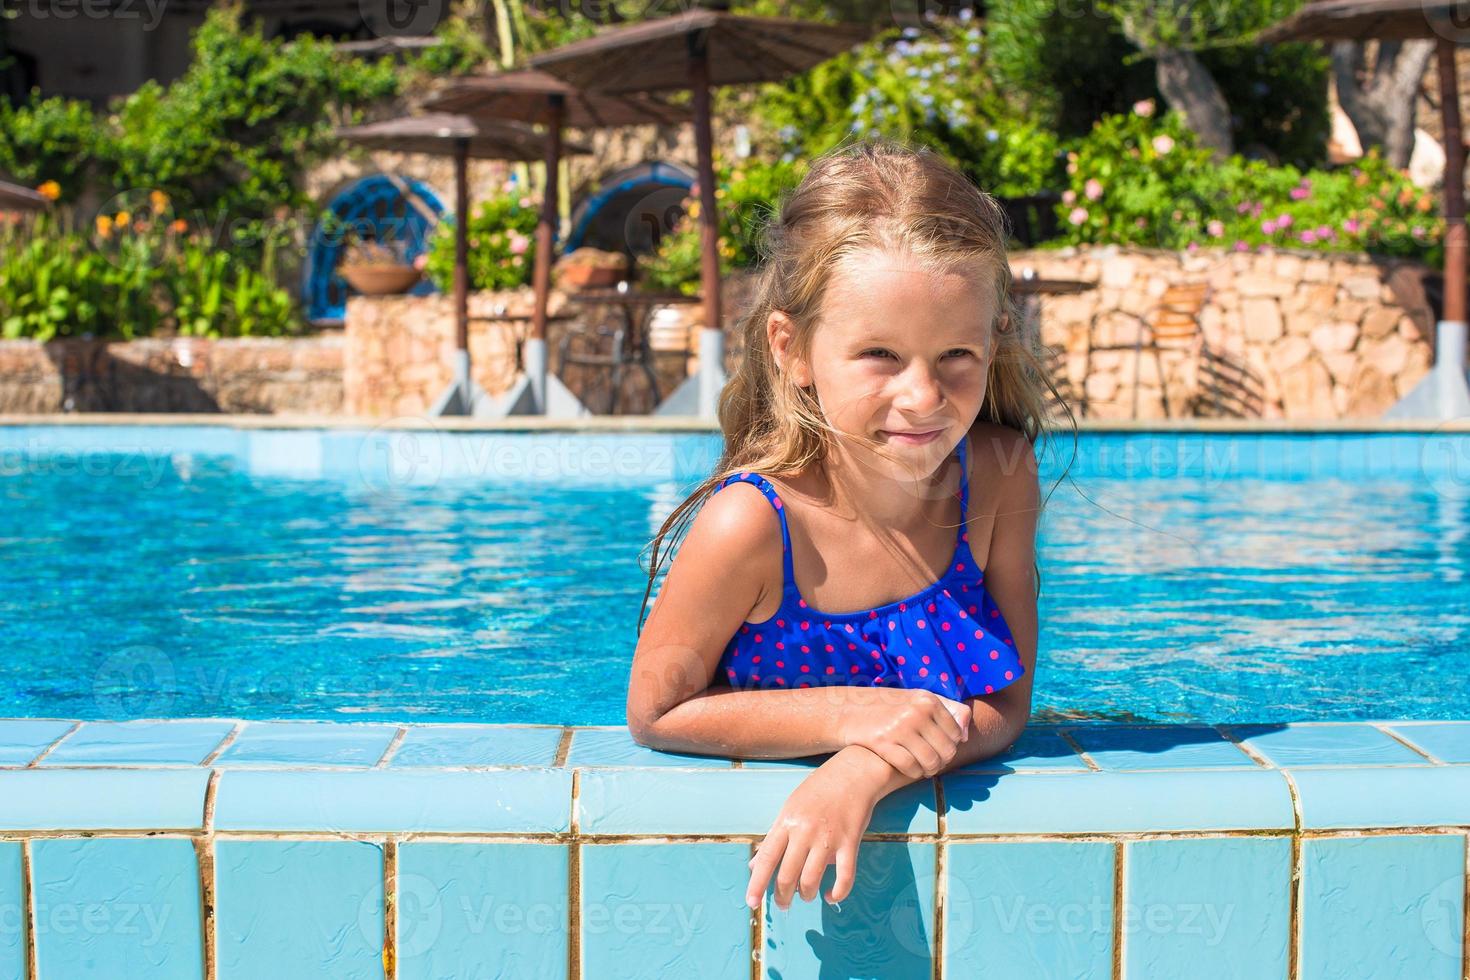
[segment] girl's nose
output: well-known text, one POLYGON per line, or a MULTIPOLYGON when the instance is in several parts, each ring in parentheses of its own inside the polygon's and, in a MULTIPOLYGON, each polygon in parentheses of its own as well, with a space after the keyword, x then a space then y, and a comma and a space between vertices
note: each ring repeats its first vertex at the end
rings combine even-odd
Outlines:
POLYGON ((898 393, 894 400, 894 406, 921 418, 931 415, 945 401, 941 385, 935 373, 928 365, 916 360, 909 369, 899 376, 896 383, 898 393))

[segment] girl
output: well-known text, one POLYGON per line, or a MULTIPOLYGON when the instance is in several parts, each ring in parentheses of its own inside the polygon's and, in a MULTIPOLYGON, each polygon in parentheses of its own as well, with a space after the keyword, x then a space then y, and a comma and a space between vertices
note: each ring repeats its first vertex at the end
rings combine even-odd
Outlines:
POLYGON ((827 901, 839 903, 852 889, 859 843, 879 799, 905 785, 998 754, 1015 742, 1030 712, 1038 623, 1034 542, 1039 506, 1034 440, 1044 431, 1048 382, 1011 306, 1004 216, 996 201, 931 152, 872 140, 819 157, 767 227, 755 296, 740 324, 746 355, 718 402, 725 449, 715 473, 673 512, 653 541, 652 587, 661 539, 706 496, 661 589, 635 650, 627 704, 629 731, 639 743, 661 750, 776 759, 831 753, 792 793, 753 858, 746 904, 755 909, 774 870, 776 905, 786 910, 796 889, 811 902, 830 863, 838 867, 827 901))

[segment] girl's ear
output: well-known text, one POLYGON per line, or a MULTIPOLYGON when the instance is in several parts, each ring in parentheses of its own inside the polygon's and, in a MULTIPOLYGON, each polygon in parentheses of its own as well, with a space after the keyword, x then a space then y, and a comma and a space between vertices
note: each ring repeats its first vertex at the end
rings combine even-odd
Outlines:
POLYGON ((809 369, 802 359, 796 355, 792 347, 795 331, 795 325, 783 311, 773 310, 768 317, 767 330, 768 345, 778 373, 783 378, 789 379, 796 387, 805 387, 811 384, 809 369))

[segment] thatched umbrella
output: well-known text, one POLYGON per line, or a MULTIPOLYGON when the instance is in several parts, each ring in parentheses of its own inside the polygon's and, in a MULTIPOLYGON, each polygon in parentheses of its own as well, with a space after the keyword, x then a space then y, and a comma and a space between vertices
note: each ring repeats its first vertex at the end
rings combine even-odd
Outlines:
POLYGON ((6 181, 0 180, 0 209, 19 211, 37 211, 44 210, 49 204, 48 199, 42 195, 25 187, 6 181))
POLYGON ((727 3, 707 0, 707 8, 611 29, 530 58, 530 66, 550 72, 583 92, 605 95, 689 89, 692 95, 700 192, 701 274, 705 319, 699 347, 700 372, 681 386, 655 410, 655 414, 694 414, 713 418, 724 379, 718 243, 718 218, 712 151, 710 87, 776 81, 805 71, 874 35, 878 25, 814 22, 730 14, 727 3))
MULTIPOLYGON (((544 158, 550 138, 528 125, 511 122, 494 122, 457 114, 435 113, 389 119, 360 126, 338 128, 338 136, 366 147, 406 152, 453 156, 455 171, 455 251, 454 296, 456 316, 456 346, 455 379, 430 409, 431 415, 493 413, 493 405, 471 378, 468 348, 468 272, 467 268, 469 204, 467 165, 468 158, 525 161, 544 158)), ((584 145, 572 144, 561 147, 566 153, 590 153, 584 145)))
POLYGON ((452 83, 424 105, 426 109, 461 113, 480 118, 545 124, 547 132, 545 155, 546 182, 537 232, 533 279, 535 302, 530 333, 523 350, 526 370, 499 407, 506 414, 578 414, 579 404, 547 370, 546 324, 554 232, 559 222, 559 171, 562 130, 566 125, 583 129, 648 124, 670 125, 688 121, 688 110, 654 98, 638 95, 592 95, 581 92, 552 75, 531 68, 465 78, 452 83))
POLYGON ((1467 229, 1465 222, 1464 177, 1466 148, 1463 140, 1455 57, 1457 43, 1470 38, 1462 27, 1463 17, 1460 5, 1442 0, 1327 0, 1307 4, 1293 15, 1257 34, 1257 40, 1267 42, 1320 40, 1341 41, 1435 39, 1446 161, 1444 172, 1444 212, 1446 223, 1443 317, 1437 325, 1435 365, 1428 375, 1385 414, 1385 418, 1449 418, 1470 414, 1470 393, 1465 372, 1467 325, 1466 321, 1467 229))

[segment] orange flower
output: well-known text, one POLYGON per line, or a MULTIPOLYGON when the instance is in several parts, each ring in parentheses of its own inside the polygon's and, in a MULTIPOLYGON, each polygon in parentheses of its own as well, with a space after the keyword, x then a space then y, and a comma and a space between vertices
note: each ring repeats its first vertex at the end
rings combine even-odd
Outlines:
POLYGON ((165 193, 159 190, 153 190, 149 196, 151 205, 155 213, 162 212, 168 207, 169 199, 165 193))
POLYGON ((60 197, 61 191, 60 185, 54 180, 47 180, 38 186, 35 191, 50 201, 55 201, 60 197))
POLYGON ((131 216, 129 212, 125 211, 121 211, 116 214, 113 219, 114 228, 121 229, 127 226, 131 220, 131 216))
POLYGON ((171 231, 182 234, 187 230, 187 222, 183 219, 176 219, 169 226, 171 231))
POLYGON ((103 215, 98 215, 95 220, 96 230, 99 236, 106 238, 110 237, 112 229, 112 223, 110 219, 103 215))

